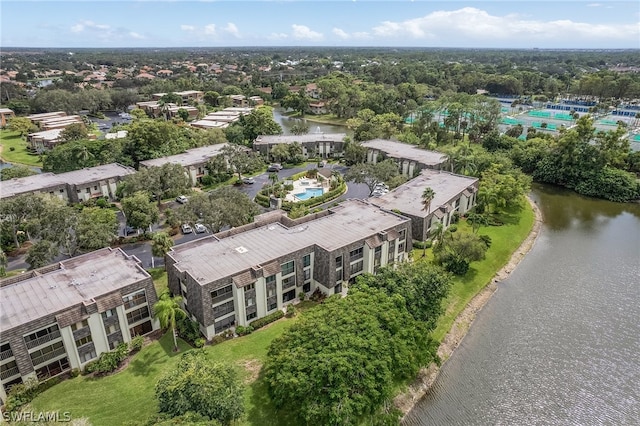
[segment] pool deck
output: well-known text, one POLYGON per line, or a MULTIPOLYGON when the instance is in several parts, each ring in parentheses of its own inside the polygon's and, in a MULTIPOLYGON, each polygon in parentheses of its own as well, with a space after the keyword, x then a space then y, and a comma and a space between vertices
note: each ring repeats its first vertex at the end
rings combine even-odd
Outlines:
POLYGON ((327 186, 320 183, 317 179, 303 178, 293 182, 293 190, 288 193, 285 198, 285 201, 296 202, 303 201, 296 197, 296 194, 300 194, 304 193, 308 189, 323 189, 323 194, 327 192, 327 186))

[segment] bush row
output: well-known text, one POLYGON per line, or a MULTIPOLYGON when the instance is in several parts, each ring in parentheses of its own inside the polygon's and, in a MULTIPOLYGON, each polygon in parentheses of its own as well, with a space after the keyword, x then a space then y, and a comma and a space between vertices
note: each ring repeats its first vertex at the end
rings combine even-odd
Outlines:
POLYGON ((256 320, 251 322, 249 326, 256 330, 284 317, 284 313, 279 310, 278 311, 256 320))
POLYGON ((7 396, 4 408, 7 413, 17 412, 21 407, 31 402, 36 396, 60 382, 60 378, 56 377, 39 383, 38 379, 32 377, 28 379, 23 383, 12 386, 7 396))
POLYGON ((103 352, 98 359, 87 364, 84 370, 85 374, 95 373, 100 375, 109 373, 117 369, 127 356, 130 353, 139 351, 142 347, 145 339, 141 336, 137 336, 132 339, 128 346, 126 343, 122 343, 117 346, 115 350, 108 352, 103 352))

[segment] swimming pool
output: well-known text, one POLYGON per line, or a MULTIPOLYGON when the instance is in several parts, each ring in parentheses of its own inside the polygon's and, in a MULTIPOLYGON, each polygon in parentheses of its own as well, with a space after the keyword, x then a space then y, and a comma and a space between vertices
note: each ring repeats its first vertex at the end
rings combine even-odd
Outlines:
POLYGON ((306 200, 313 197, 317 197, 323 195, 323 189, 321 188, 307 188, 304 192, 295 194, 293 195, 299 200, 306 200))

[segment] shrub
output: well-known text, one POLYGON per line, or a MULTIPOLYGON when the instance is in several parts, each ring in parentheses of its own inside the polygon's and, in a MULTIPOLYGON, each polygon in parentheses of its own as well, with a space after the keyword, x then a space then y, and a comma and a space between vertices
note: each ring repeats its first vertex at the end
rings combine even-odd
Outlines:
POLYGON ((28 379, 23 383, 12 386, 7 396, 5 404, 5 411, 10 413, 16 411, 26 404, 30 403, 36 396, 60 382, 60 379, 56 377, 42 382, 39 382, 37 378, 32 377, 28 379))
POLYGON ((202 337, 200 332, 198 323, 186 317, 185 317, 176 322, 177 327, 178 335, 182 338, 190 343, 194 344, 196 339, 202 337))
POLYGON ((430 240, 421 241, 417 240, 414 240, 413 243, 413 247, 416 249, 427 249, 432 247, 432 241, 430 240))
POLYGON ((487 247, 487 248, 491 247, 492 241, 491 237, 488 235, 479 235, 479 237, 484 243, 487 247))
POLYGON ((453 224, 457 224, 459 222, 460 216, 459 212, 454 212, 451 218, 451 223, 453 224))
POLYGON ((230 339, 234 337, 234 332, 232 330, 228 329, 229 330, 225 330, 222 334, 223 338, 228 339, 230 339))
POLYGON ((284 313, 280 310, 261 318, 257 319, 249 324, 254 330, 256 330, 284 317, 284 313))
POLYGON ((242 336, 250 334, 254 331, 254 328, 250 325, 245 327, 240 325, 236 327, 236 334, 239 334, 237 335, 242 336))
POLYGON ((96 206, 102 208, 108 208, 109 206, 108 200, 105 198, 98 198, 96 202, 96 206))
POLYGON ((194 341, 194 344, 196 348, 202 348, 206 343, 206 339, 201 337, 194 341))
POLYGON ((327 295, 318 289, 320 288, 316 288, 314 292, 312 294, 310 298, 312 301, 320 303, 324 301, 326 299, 327 295))
POLYGON ((451 224, 447 229, 447 231, 451 233, 455 233, 458 229, 457 225, 455 224, 451 224))
POLYGON ((73 378, 78 377, 80 374, 81 373, 79 369, 75 368, 70 371, 70 376, 73 378))
POLYGON ((300 292, 298 296, 300 301, 304 301, 306 297, 306 295, 303 290, 302 292, 300 292))
POLYGON ((136 352, 143 348, 144 341, 144 337, 142 336, 136 335, 131 341, 129 345, 129 351, 132 352, 136 352))
POLYGON ((14 148, 13 146, 8 149, 11 151, 15 151, 15 146, 14 148))
POLYGON ((117 369, 121 363, 127 356, 129 349, 128 345, 126 343, 122 343, 117 346, 115 350, 109 352, 105 352, 101 354, 98 360, 89 364, 85 367, 85 371, 89 373, 104 374, 111 372, 117 369))
POLYGON ((215 335, 211 340, 211 344, 213 345, 221 343, 225 341, 227 339, 221 335, 215 335))
POLYGON ((296 313, 296 309, 294 305, 293 304, 289 304, 287 307, 286 312, 286 316, 289 317, 287 318, 294 317, 296 313))

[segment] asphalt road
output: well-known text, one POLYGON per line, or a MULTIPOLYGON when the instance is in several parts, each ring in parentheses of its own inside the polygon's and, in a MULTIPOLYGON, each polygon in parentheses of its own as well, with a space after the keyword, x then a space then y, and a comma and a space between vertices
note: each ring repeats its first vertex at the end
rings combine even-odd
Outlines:
MULTIPOLYGON (((144 242, 122 245, 121 247, 127 254, 136 256, 142 263, 142 267, 147 268, 153 266, 158 267, 164 265, 164 258, 154 257, 152 264, 151 246, 149 242, 144 242)), ((336 202, 348 199, 365 199, 369 197, 369 190, 367 186, 363 184, 357 184, 349 182, 347 192, 337 199, 320 206, 320 208, 328 208, 336 202)), ((237 188, 241 191, 253 199, 264 186, 270 184, 269 177, 270 173, 266 172, 254 177, 255 183, 249 185, 245 184, 237 188)), ((178 245, 212 235, 208 230, 207 232, 198 234, 194 232, 185 235, 181 233, 174 237, 174 245, 178 245)), ((26 269, 30 266, 25 261, 26 255, 20 256, 8 259, 7 270, 26 269)), ((283 180, 299 172, 316 168, 316 164, 310 164, 305 167, 301 167, 285 169, 278 172, 279 180, 283 180)), ((126 219, 122 212, 118 212, 117 216, 119 223, 119 228, 118 235, 124 235, 124 229, 126 225, 126 219)), ((325 166, 344 174, 349 168, 342 165, 330 165, 325 166)), ((175 202, 164 203, 164 208, 176 208, 179 204, 175 202)), ((155 232, 161 229, 160 224, 154 224, 151 231, 155 232)), ((64 260, 67 256, 58 256, 53 262, 64 260)))

